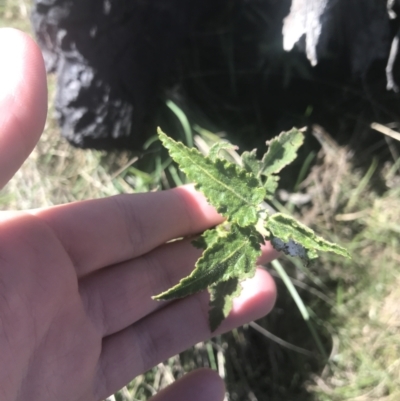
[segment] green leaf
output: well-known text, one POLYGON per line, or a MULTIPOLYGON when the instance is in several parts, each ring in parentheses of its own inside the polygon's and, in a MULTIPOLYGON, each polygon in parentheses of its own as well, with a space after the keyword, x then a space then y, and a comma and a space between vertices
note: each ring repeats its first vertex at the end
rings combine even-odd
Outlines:
POLYGON ((317 256, 317 251, 330 251, 349 257, 346 250, 315 235, 313 231, 289 216, 277 214, 270 217, 260 206, 264 198, 272 198, 277 188, 279 179, 278 173, 296 157, 297 150, 303 141, 303 135, 295 129, 281 135, 269 142, 269 149, 260 162, 257 158, 257 151, 245 152, 241 155, 243 168, 220 157, 220 152, 225 152, 234 147, 226 142, 218 143, 211 148, 208 158, 193 148, 189 148, 169 138, 159 129, 160 140, 169 151, 170 155, 179 165, 182 171, 196 184, 196 188, 203 192, 209 202, 226 218, 225 222, 212 229, 206 231, 194 241, 193 245, 203 250, 203 254, 198 260, 192 273, 183 279, 175 286, 153 298, 159 300, 168 300, 187 296, 208 288, 210 293, 209 325, 213 332, 231 311, 233 299, 241 292, 241 281, 254 275, 257 259, 260 255, 260 244, 264 242, 263 235, 270 239, 274 247, 288 254, 302 258, 305 262, 317 256))
POLYGON ((266 228, 271 234, 271 244, 275 246, 279 249, 292 256, 298 256, 305 260, 309 259, 313 259, 318 256, 316 251, 332 252, 341 255, 350 259, 350 254, 343 248, 336 244, 325 240, 321 237, 317 236, 314 231, 299 222, 290 216, 278 213, 269 217, 266 222, 266 228), (306 254, 302 249, 306 249, 306 254))
POLYGON ((257 151, 258 150, 254 149, 250 152, 246 151, 242 153, 241 157, 242 159, 243 166, 246 170, 247 171, 252 173, 258 178, 260 178, 260 176, 262 168, 262 163, 257 158, 257 151))
POLYGON ((263 200, 266 194, 265 189, 259 186, 259 180, 251 173, 240 167, 225 160, 217 158, 213 161, 209 158, 204 156, 194 148, 188 148, 181 143, 174 141, 166 135, 159 128, 158 132, 160 139, 164 145, 169 151, 170 155, 179 165, 181 169, 190 179, 196 183, 196 188, 204 193, 209 202, 216 208, 218 212, 227 218, 230 222, 235 222, 243 227, 256 223, 258 219, 258 206, 263 200))
POLYGON ((250 152, 243 152, 241 156, 242 157, 243 167, 248 171, 254 174, 259 180, 260 184, 265 188, 266 192, 266 198, 271 199, 273 198, 278 187, 279 176, 272 174, 268 175, 264 183, 261 179, 261 175, 264 175, 263 170, 263 163, 257 159, 257 153, 256 148, 250 152))
POLYGON ((278 137, 277 137, 268 142, 269 147, 268 151, 264 156, 261 162, 262 164, 262 175, 269 175, 279 173, 284 167, 292 162, 296 158, 298 149, 303 143, 304 139, 304 135, 296 129, 289 130, 291 131, 281 133, 278 137))
POLYGON ((273 199, 274 196, 277 189, 279 180, 279 176, 275 175, 271 175, 267 177, 267 179, 264 184, 264 188, 266 189, 266 198, 269 199, 273 199))
POLYGON ((209 287, 210 295, 210 301, 209 322, 210 328, 212 332, 216 330, 221 323, 229 314, 232 308, 234 298, 240 295, 242 289, 238 278, 232 278, 225 281, 220 282, 209 287))
POLYGON ((213 244, 219 239, 227 236, 230 230, 229 224, 223 223, 212 229, 207 230, 200 236, 192 241, 192 243, 196 248, 205 250, 213 244))
POLYGON ((209 151, 208 157, 213 161, 214 161, 218 158, 223 158, 219 156, 221 151, 234 150, 238 149, 237 148, 237 147, 228 142, 220 141, 221 142, 217 142, 212 145, 209 151))
POLYGON ((234 225, 226 236, 222 237, 213 237, 213 241, 204 252, 201 258, 197 261, 195 269, 190 275, 180 281, 177 285, 153 298, 159 300, 166 300, 184 297, 203 290, 215 284, 235 278, 242 280, 254 275, 257 258, 261 255, 260 244, 263 240, 260 234, 252 226, 244 228, 234 225))

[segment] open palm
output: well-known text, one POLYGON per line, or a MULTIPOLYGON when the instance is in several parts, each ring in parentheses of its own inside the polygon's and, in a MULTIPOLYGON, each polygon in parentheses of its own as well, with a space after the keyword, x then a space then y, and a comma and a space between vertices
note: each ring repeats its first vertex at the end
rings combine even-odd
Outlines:
MULTIPOLYGON (((76 203, 27 212, 2 212, 0 218, 0 399, 6 401, 65 401, 89 401, 100 400, 122 387, 134 377, 167 358, 210 336, 208 325, 208 294, 202 293, 170 303, 155 302, 150 297, 170 287, 192 270, 199 253, 186 239, 172 242, 167 241, 196 234, 221 222, 221 218, 192 187, 187 186, 163 192, 120 196, 76 203)), ((39 138, 46 116, 46 96, 45 73, 40 52, 32 40, 20 32, 0 29, 0 51, 3 62, 0 68, 0 186, 5 185, 26 158, 39 138)), ((253 280, 246 282, 241 296, 235 301, 232 313, 221 325, 219 333, 265 314, 272 308, 275 298, 275 286, 269 275, 260 269, 253 280)), ((223 387, 218 377, 210 371, 200 371, 185 378, 156 396, 154 400, 218 401, 223 399, 223 387)), ((263 262, 275 256, 275 252, 267 245, 264 250, 263 262)))

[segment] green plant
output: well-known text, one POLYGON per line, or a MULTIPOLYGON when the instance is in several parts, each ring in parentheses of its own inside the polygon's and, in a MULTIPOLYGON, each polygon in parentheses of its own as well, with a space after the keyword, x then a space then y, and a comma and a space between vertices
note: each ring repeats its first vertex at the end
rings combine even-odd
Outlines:
POLYGON ((275 248, 291 256, 299 256, 305 264, 317 257, 317 251, 330 251, 349 258, 349 254, 345 249, 318 236, 311 230, 291 217, 281 213, 270 215, 262 205, 265 199, 272 199, 278 184, 279 178, 278 173, 296 158, 297 151, 303 142, 303 134, 295 129, 283 133, 269 142, 269 149, 259 161, 255 151, 245 152, 241 155, 242 166, 234 164, 219 156, 222 151, 233 147, 230 143, 220 142, 211 147, 208 156, 204 156, 198 151, 170 138, 159 129, 158 133, 161 141, 180 168, 204 195, 220 214, 226 218, 225 222, 204 233, 192 243, 204 251, 196 264, 194 271, 172 288, 154 297, 158 300, 167 300, 184 297, 208 288, 210 296, 209 324, 213 332, 232 309, 232 301, 241 291, 240 281, 254 276, 257 258, 261 255, 261 244, 269 240, 275 248))

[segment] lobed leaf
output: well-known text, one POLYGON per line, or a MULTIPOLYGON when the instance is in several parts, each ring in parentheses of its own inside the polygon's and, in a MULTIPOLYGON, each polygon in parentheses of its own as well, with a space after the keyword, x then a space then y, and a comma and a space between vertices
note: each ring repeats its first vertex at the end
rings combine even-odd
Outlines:
POLYGON ((228 142, 220 141, 221 142, 217 142, 212 145, 209 151, 208 157, 213 161, 214 161, 218 158, 222 158, 223 157, 219 157, 220 152, 223 151, 231 150, 235 150, 238 148, 235 146, 228 142))
POLYGON ((223 223, 213 228, 208 230, 207 230, 200 236, 192 241, 192 243, 196 248, 205 250, 213 244, 220 238, 225 238, 228 234, 230 230, 230 226, 226 223, 223 223))
POLYGON ((264 188, 266 189, 266 198, 269 199, 273 199, 278 186, 279 179, 280 177, 276 175, 269 175, 266 180, 264 184, 264 188))
POLYGON ((238 278, 232 278, 213 285, 209 287, 210 295, 210 299, 209 322, 210 328, 212 332, 216 330, 221 323, 229 314, 232 308, 233 304, 233 299, 238 296, 239 296, 242 289, 238 278))
POLYGON ((158 300, 168 300, 187 296, 203 290, 213 285, 235 278, 241 280, 253 276, 256 268, 256 260, 261 255, 260 244, 263 240, 254 227, 241 228, 235 224, 227 235, 222 237, 213 237, 212 242, 199 259, 196 264, 195 270, 188 276, 180 281, 177 285, 152 298, 158 300))
POLYGON ((273 174, 267 175, 266 180, 263 182, 261 179, 261 175, 263 175, 263 164, 257 159, 256 148, 250 152, 246 151, 242 153, 241 157, 242 157, 243 166, 247 171, 251 172, 259 179, 260 185, 264 187, 266 191, 266 198, 271 199, 273 198, 277 189, 279 180, 279 176, 273 174))
POLYGON ((299 222, 290 216, 281 213, 277 213, 268 218, 265 225, 267 229, 271 234, 271 241, 272 245, 277 247, 278 250, 282 250, 287 253, 293 256, 299 256, 305 259, 313 259, 317 257, 317 250, 327 252, 331 252, 350 258, 350 255, 347 250, 336 244, 325 240, 321 237, 317 236, 314 231, 299 222), (302 246, 307 250, 307 256, 302 256, 302 246))
POLYGON ((169 151, 171 157, 179 164, 180 168, 190 179, 196 183, 196 188, 204 193, 209 202, 216 208, 219 213, 226 217, 229 221, 234 222, 243 227, 256 223, 258 219, 258 206, 263 200, 266 194, 265 188, 259 186, 259 180, 251 173, 240 167, 225 160, 217 158, 214 161, 207 157, 203 156, 200 152, 193 148, 188 148, 181 143, 175 141, 167 136, 159 128, 158 132, 160 139, 164 145, 169 151))
POLYGON ((304 139, 304 135, 297 129, 293 128, 292 130, 282 133, 277 137, 268 142, 269 147, 268 151, 264 156, 261 162, 262 164, 262 175, 268 175, 279 173, 284 167, 292 162, 297 156, 297 152, 299 148, 303 143, 304 139))
POLYGON ((192 273, 183 279, 175 286, 152 298, 159 300, 167 300, 184 297, 208 288, 210 293, 209 325, 213 332, 228 315, 232 307, 233 300, 241 291, 240 282, 254 275, 257 258, 261 255, 260 244, 265 240, 258 230, 268 237, 275 248, 288 254, 302 258, 306 263, 317 256, 317 251, 330 251, 349 258, 349 253, 345 249, 318 236, 314 232, 291 217, 279 213, 269 217, 261 210, 260 205, 264 198, 272 198, 277 188, 281 169, 294 160, 298 149, 303 142, 303 135, 295 129, 282 134, 268 143, 270 148, 261 161, 257 160, 257 151, 245 152, 241 155, 243 168, 220 157, 220 153, 233 148, 229 143, 217 143, 211 148, 208 158, 193 148, 188 148, 181 143, 175 141, 168 137, 159 129, 160 140, 169 151, 170 155, 179 165, 182 171, 196 184, 196 188, 203 192, 208 200, 227 220, 213 229, 205 231, 201 236, 192 242, 195 246, 205 251, 197 262, 192 273))
POLYGON ((260 178, 261 173, 262 169, 262 165, 261 161, 257 159, 257 152, 254 148, 251 152, 247 151, 243 152, 241 156, 242 160, 243 166, 246 170, 247 171, 252 173, 258 178, 260 178))

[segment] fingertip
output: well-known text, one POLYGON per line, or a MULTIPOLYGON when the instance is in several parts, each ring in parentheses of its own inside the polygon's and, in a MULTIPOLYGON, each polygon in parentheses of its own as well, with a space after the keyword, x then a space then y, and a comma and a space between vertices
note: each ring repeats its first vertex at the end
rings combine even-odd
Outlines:
POLYGON ((257 262, 260 266, 266 264, 279 257, 280 253, 272 246, 271 242, 268 241, 261 245, 261 248, 262 254, 259 258, 257 262))
POLYGON ((205 196, 200 192, 196 190, 194 184, 190 184, 175 188, 171 190, 181 197, 186 205, 186 211, 189 217, 187 221, 191 221, 193 226, 195 226, 198 233, 223 222, 223 217, 217 213, 214 207, 210 205, 205 196), (195 223, 193 222, 201 222, 201 224, 195 223))
POLYGON ((189 373, 182 378, 160 392, 149 401, 165 401, 170 400, 181 401, 185 401, 189 400, 194 401, 222 401, 225 396, 225 387, 223 381, 216 372, 209 369, 199 369, 189 373))
POLYGON ((13 175, 28 156, 38 141, 46 120, 47 110, 47 92, 46 73, 43 58, 39 48, 30 36, 18 30, 11 28, 1 28, 0 33, 0 52, 2 60, 0 67, 0 186, 4 185, 13 175))
POLYGON ((251 320, 259 318, 269 313, 273 308, 276 302, 277 292, 275 282, 270 274, 266 271, 264 269, 258 268, 254 277, 250 279, 246 280, 242 283, 242 291, 239 297, 234 300, 233 305, 233 313, 251 313, 251 320))

